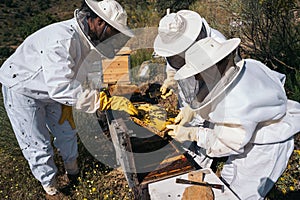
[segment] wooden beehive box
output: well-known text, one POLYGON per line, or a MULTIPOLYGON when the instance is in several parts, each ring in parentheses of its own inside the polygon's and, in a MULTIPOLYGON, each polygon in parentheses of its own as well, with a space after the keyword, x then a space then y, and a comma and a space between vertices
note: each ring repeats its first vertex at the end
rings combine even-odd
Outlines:
POLYGON ((125 48, 120 50, 116 56, 112 59, 103 59, 102 62, 103 78, 103 82, 109 84, 113 84, 122 82, 123 83, 130 83, 130 75, 129 71, 130 67, 130 56, 131 50, 125 48))
POLYGON ((195 163, 192 163, 188 156, 184 154, 179 145, 162 136, 163 135, 155 133, 148 127, 144 127, 136 123, 132 119, 123 116, 116 113, 112 114, 109 111, 107 115, 108 120, 110 135, 116 151, 116 157, 123 170, 129 185, 134 190, 134 198, 137 200, 141 199, 146 200, 150 199, 148 188, 148 184, 178 175, 189 172, 196 169, 195 163))
MULTIPOLYGON (((144 117, 153 112, 153 108, 148 112, 139 109, 139 115, 135 116, 130 116, 126 113, 121 111, 109 110, 105 111, 105 119, 98 118, 100 125, 103 129, 108 130, 107 136, 109 136, 113 144, 115 150, 117 162, 122 168, 129 185, 134 192, 134 198, 137 200, 141 199, 146 200, 150 199, 148 188, 149 184, 195 170, 199 167, 183 149, 181 144, 177 142, 167 135, 166 129, 161 129, 153 124, 148 124, 144 117)), ((167 100, 159 101, 160 95, 159 90, 161 85, 157 84, 149 83, 140 86, 127 84, 120 84, 112 84, 108 86, 109 93, 113 96, 126 96, 138 109, 140 105, 145 105, 149 104, 154 105, 161 106, 161 108, 169 108, 166 116, 160 116, 159 119, 167 120, 179 114, 168 107, 172 105, 165 104, 167 100)), ((172 108, 177 109, 177 101, 173 100, 172 108)))

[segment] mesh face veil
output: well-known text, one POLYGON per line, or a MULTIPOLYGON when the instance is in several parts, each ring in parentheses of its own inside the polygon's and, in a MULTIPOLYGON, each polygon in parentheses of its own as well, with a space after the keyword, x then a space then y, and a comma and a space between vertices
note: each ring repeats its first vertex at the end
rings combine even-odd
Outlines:
POLYGON ((221 75, 217 69, 216 65, 198 74, 187 78, 186 79, 178 80, 178 83, 186 101, 190 106, 193 110, 199 109, 204 106, 218 97, 222 95, 226 95, 226 90, 240 72, 243 65, 243 60, 236 65, 228 65, 224 74, 225 75, 221 75), (202 78, 197 78, 200 76, 202 78))
POLYGON ((221 94, 226 94, 227 90, 238 75, 242 71, 244 60, 234 59, 236 50, 241 40, 238 38, 234 38, 220 42, 211 37, 207 37, 198 41, 186 51, 185 56, 186 64, 177 71, 174 77, 175 80, 187 79, 187 83, 181 80, 179 84, 188 104, 190 104, 191 109, 198 109, 220 97, 221 94), (196 78, 189 78, 193 76, 196 78), (186 84, 191 83, 193 84, 186 84))

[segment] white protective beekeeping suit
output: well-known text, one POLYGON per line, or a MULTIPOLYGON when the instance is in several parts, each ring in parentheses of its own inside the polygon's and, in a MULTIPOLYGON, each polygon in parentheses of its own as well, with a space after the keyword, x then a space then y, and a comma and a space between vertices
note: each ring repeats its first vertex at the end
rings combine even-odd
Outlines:
MULTIPOLYGON (((300 131, 300 103, 287 99, 284 88, 285 75, 279 73, 271 70, 260 62, 250 59, 240 60, 235 66, 228 66, 227 70, 223 76, 215 83, 207 95, 202 101, 198 101, 201 89, 195 90, 193 97, 189 96, 189 102, 191 107, 205 119, 214 124, 213 128, 193 128, 189 131, 194 133, 192 137, 196 140, 198 145, 206 149, 209 156, 214 157, 220 157, 229 156, 228 160, 224 166, 221 175, 224 180, 229 184, 231 189, 242 199, 263 199, 283 172, 286 167, 289 158, 293 150, 294 145, 293 135, 300 131)), ((229 40, 223 43, 219 43, 211 38, 208 38, 195 44, 187 53, 187 64, 175 75, 175 79, 182 79, 190 77, 199 73, 208 80, 212 77, 217 77, 206 74, 209 71, 213 72, 209 67, 223 58, 231 52, 237 47, 238 40, 229 40), (206 58, 198 58, 202 54, 207 54, 206 58), (216 50, 217 49, 223 49, 223 52, 216 50)))
MULTIPOLYGON (((206 20, 197 13, 193 11, 187 10, 183 10, 176 13, 168 14, 160 20, 158 31, 158 35, 154 43, 154 49, 158 54, 162 56, 167 57, 173 56, 177 54, 179 55, 183 52, 187 50, 195 41, 199 39, 200 34, 204 34, 200 37, 212 37, 221 42, 222 41, 226 40, 225 36, 217 30, 210 27, 206 20)), ((163 83, 162 88, 167 88, 174 89, 178 88, 179 98, 179 102, 182 108, 185 101, 181 91, 177 84, 177 80, 174 80, 174 76, 177 70, 175 67, 170 65, 169 62, 166 62, 166 78, 163 83)))
MULTIPOLYGON (((189 123, 191 125, 203 125, 204 120, 200 116, 193 112, 185 102, 184 96, 176 80, 174 80, 174 76, 179 67, 172 66, 169 62, 168 57, 176 55, 182 57, 178 62, 173 64, 180 65, 180 63, 184 62, 184 52, 196 41, 206 37, 212 37, 219 41, 223 41, 226 39, 224 35, 209 26, 205 19, 195 12, 190 10, 182 10, 175 13, 168 13, 160 21, 158 29, 158 34, 154 42, 154 50, 159 55, 167 58, 166 67, 166 78, 161 86, 162 98, 165 98, 172 94, 173 90, 177 90, 178 94, 179 109, 181 110, 175 121, 181 124, 189 123), (167 88, 170 88, 169 92, 167 92, 167 88)), ((201 167, 209 167, 213 160, 206 156, 204 150, 192 144, 190 147, 192 151, 186 149, 201 167)), ((192 83, 186 80, 185 87, 193 87, 192 83)))
MULTIPOLYGON (((62 114, 62 105, 75 105, 78 97, 83 91, 83 83, 86 79, 89 68, 95 60, 99 61, 103 57, 107 57, 114 56, 114 44, 107 42, 104 44, 99 43, 95 46, 95 41, 91 41, 88 35, 87 18, 88 13, 76 10, 72 19, 52 24, 41 29, 27 37, 24 41, 8 59, 3 64, 0 69, 0 81, 3 87, 4 104, 20 147, 24 156, 29 163, 32 173, 41 183, 48 194, 52 195, 56 193, 55 182, 55 177, 57 170, 53 160, 53 149, 51 145, 50 131, 54 137, 54 144, 60 151, 67 174, 74 174, 78 173, 78 168, 76 160, 78 156, 76 130, 74 130, 66 120, 63 124, 58 123, 62 114)), ((94 11, 96 15, 100 17, 113 27, 128 37, 134 36, 126 25, 127 16, 125 11, 116 1, 110 0, 99 1, 89 0, 85 0, 89 8, 94 11)), ((88 102, 94 108, 95 102, 88 102)), ((94 92, 95 96, 99 95, 94 92)))

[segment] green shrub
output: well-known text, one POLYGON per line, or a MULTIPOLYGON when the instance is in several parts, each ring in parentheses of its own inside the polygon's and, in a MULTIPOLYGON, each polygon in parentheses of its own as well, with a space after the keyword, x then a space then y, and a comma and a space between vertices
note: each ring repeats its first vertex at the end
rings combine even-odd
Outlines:
POLYGON ((36 31, 45 26, 49 24, 53 23, 57 21, 52 15, 48 14, 39 14, 31 18, 30 19, 27 23, 23 23, 18 29, 19 35, 20 37, 24 38, 36 31))

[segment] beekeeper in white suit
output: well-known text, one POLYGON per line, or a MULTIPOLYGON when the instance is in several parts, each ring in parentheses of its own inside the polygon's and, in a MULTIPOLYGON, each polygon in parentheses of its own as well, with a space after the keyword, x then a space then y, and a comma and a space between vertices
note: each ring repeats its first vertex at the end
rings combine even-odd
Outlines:
MULTIPOLYGON (((169 8, 166 15, 159 21, 158 34, 155 39, 154 44, 154 50, 156 54, 166 58, 166 78, 160 89, 162 94, 162 98, 166 98, 171 95, 174 89, 178 88, 179 94, 178 99, 179 97, 180 112, 175 119, 175 123, 184 124, 188 123, 192 125, 203 124, 203 119, 194 113, 185 102, 184 96, 182 94, 180 85, 179 88, 177 81, 173 79, 175 74, 185 63, 185 53, 193 43, 207 37, 212 37, 219 41, 227 40, 223 34, 209 26, 205 19, 200 16, 197 12, 190 10, 181 10, 175 13, 169 13, 169 8)), ((212 164, 212 159, 208 158, 203 150, 193 145, 191 145, 188 151, 198 164, 202 167, 208 167, 212 164)), ((188 88, 190 84, 187 79, 183 86, 188 88)))
POLYGON ((286 168, 290 156, 294 147, 294 141, 293 137, 300 129, 300 103, 287 99, 284 87, 285 75, 271 70, 260 62, 252 59, 243 59, 238 62, 234 61, 235 52, 241 40, 237 38, 231 39, 221 43, 212 38, 205 38, 192 46, 185 54, 186 64, 175 75, 175 79, 179 81, 190 79, 194 84, 194 90, 183 90, 187 103, 204 119, 215 125, 211 128, 195 127, 187 127, 180 125, 169 125, 170 135, 180 141, 197 141, 198 146, 205 148, 210 157, 229 157, 222 170, 221 175, 235 193, 242 199, 263 199, 286 168))
POLYGON ((188 48, 195 42, 200 40, 206 37, 212 37, 219 41, 223 41, 226 39, 224 35, 217 30, 210 27, 205 19, 200 16, 197 12, 190 10, 181 10, 175 13, 169 13, 169 8, 166 15, 160 20, 158 30, 158 34, 155 39, 154 44, 154 50, 157 55, 161 56, 166 58, 167 63, 166 68, 166 72, 167 76, 161 88, 160 89, 164 98, 171 94, 172 89, 170 93, 167 93, 168 88, 171 89, 177 87, 177 83, 174 79, 174 76, 177 70, 181 68, 185 63, 185 53, 188 48))
MULTIPOLYGON (((132 32, 127 26, 127 16, 125 11, 118 2, 111 0, 98 1, 90 0, 85 0, 81 9, 77 9, 74 13, 74 18, 47 26, 29 36, 4 63, 0 69, 0 81, 3 86, 2 90, 4 98, 4 104, 20 147, 24 156, 28 162, 31 170, 36 179, 40 181, 48 196, 62 195, 58 192, 55 179, 57 168, 53 160, 53 151, 49 130, 54 137, 54 145, 58 148, 63 160, 66 172, 71 181, 78 174, 77 157, 77 140, 75 126, 72 114, 72 107, 76 104, 78 96, 91 96, 96 99, 89 104, 85 101, 85 106, 91 111, 100 108, 104 109, 112 107, 113 101, 104 95, 94 92, 90 95, 87 92, 83 93, 80 77, 84 77, 85 70, 80 69, 89 65, 91 54, 96 55, 97 61, 104 57, 113 58, 115 45, 124 44, 124 41, 111 40, 115 43, 110 43, 106 40, 120 34, 122 40, 133 36, 132 32), (100 97, 107 102, 104 108, 100 97)), ((123 99, 114 98, 117 103, 114 108, 128 111, 127 108, 120 108, 124 103, 123 99)), ((79 108, 84 107, 79 104, 79 108)))

